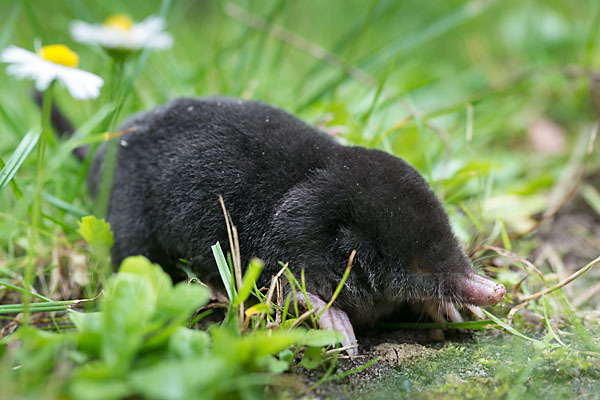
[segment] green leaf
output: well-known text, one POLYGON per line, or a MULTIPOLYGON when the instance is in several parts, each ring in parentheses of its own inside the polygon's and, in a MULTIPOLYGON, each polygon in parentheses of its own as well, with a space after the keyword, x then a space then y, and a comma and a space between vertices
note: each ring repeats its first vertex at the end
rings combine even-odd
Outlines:
POLYGON ((182 320, 191 316, 195 310, 207 304, 210 298, 210 290, 207 288, 198 284, 189 284, 186 282, 180 282, 166 294, 159 296, 160 300, 157 305, 157 315, 168 318, 180 316, 182 320))
POLYGON ((232 372, 231 367, 216 357, 198 358, 181 362, 172 360, 164 361, 149 367, 137 370, 130 374, 129 380, 131 387, 145 398, 156 399, 190 399, 213 398, 215 390, 225 392, 227 389, 226 385, 231 385, 227 378, 232 372))
MULTIPOLYGON (((156 297, 162 299, 168 297, 172 287, 172 280, 159 265, 151 263, 148 259, 142 256, 132 256, 123 261, 119 269, 119 273, 133 274, 139 277, 143 277, 148 279, 152 286, 152 289, 156 297)), ((187 298, 182 300, 187 302, 187 298)))
POLYGON ((231 363, 245 364, 251 362, 264 355, 273 355, 299 342, 304 336, 304 331, 299 329, 271 331, 272 330, 256 330, 247 335, 237 338, 225 329, 220 329, 212 331, 213 337, 213 343, 211 347, 213 353, 223 357, 231 363))
POLYGON ((8 185, 25 160, 26 158, 38 142, 40 135, 40 131, 29 131, 21 141, 15 151, 8 160, 0 172, 0 193, 8 185))
POLYGON ((230 301, 233 301, 236 292, 230 270, 222 250, 219 241, 215 245, 211 246, 212 251, 222 280, 224 284, 226 290, 230 301))
POLYGON ((141 347, 155 309, 157 294, 153 289, 150 279, 130 273, 120 272, 111 279, 105 292, 105 300, 101 303, 102 319, 102 336, 101 359, 114 370, 115 377, 128 370, 133 359, 141 347))
POLYGON ((75 207, 71 204, 67 202, 49 194, 43 191, 42 197, 51 204, 60 209, 80 218, 86 218, 87 213, 75 207))
POLYGON ((79 349, 89 355, 96 357, 99 355, 102 341, 102 331, 103 327, 102 320, 102 316, 99 312, 89 313, 72 312, 68 315, 70 320, 73 322, 78 332, 78 345, 79 349))
POLYGON ((280 360, 284 361, 291 365, 294 359, 294 352, 289 349, 284 349, 286 350, 281 351, 278 356, 280 360))
POLYGON ((304 351, 303 357, 299 364, 301 366, 307 369, 311 370, 317 368, 321 364, 323 360, 322 351, 320 347, 307 347, 304 351))
POLYGON ((76 230, 94 250, 108 251, 114 242, 113 238, 113 234, 110 227, 110 224, 103 219, 98 219, 94 216, 85 216, 78 223, 79 228, 76 230))
POLYGON ((540 346, 544 343, 536 339, 531 338, 525 335, 518 331, 514 328, 498 318, 489 312, 482 308, 481 310, 485 315, 497 324, 506 330, 510 333, 518 337, 531 342, 535 345, 540 346))
MULTIPOLYGON (((8 182, 11 187, 13 191, 13 192, 18 199, 21 199, 22 197, 22 192, 16 182, 12 179, 8 182)), ((0 169, 3 169, 5 166, 6 165, 1 157, 0 158, 0 169)))
POLYGON ((310 330, 305 332, 298 344, 303 345, 314 347, 321 347, 341 343, 344 338, 343 334, 335 331, 325 330, 310 330))
POLYGON ((281 360, 269 355, 258 358, 255 362, 256 365, 263 370, 273 373, 277 374, 282 373, 288 370, 290 366, 288 362, 281 360))
POLYGON ((98 400, 107 400, 128 398, 132 395, 130 386, 126 382, 116 379, 105 380, 80 378, 73 380, 68 389, 71 398, 75 399, 98 400))
POLYGON ((500 219, 499 222, 501 230, 501 236, 504 248, 505 248, 509 251, 511 251, 512 250, 512 246, 509 235, 506 229, 504 222, 500 219))
POLYGON ((169 351, 178 358, 183 360, 205 354, 207 352, 210 341, 209 333, 202 331, 190 329, 183 327, 178 327, 169 339, 169 351))
POLYGON ((235 298, 234 303, 234 307, 235 307, 243 302, 249 297, 250 293, 262 271, 264 265, 263 261, 257 258, 252 258, 250 263, 244 275, 243 280, 242 286, 235 298))

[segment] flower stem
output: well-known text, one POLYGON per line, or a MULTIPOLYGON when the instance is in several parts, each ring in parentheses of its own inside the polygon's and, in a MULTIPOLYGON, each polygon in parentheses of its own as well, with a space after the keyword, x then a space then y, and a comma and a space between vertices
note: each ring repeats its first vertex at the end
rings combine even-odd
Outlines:
MULTIPOLYGON (((105 152, 104 156, 94 212, 99 217, 104 217, 108 211, 110 196, 114 174, 118 153, 118 139, 111 139, 106 144, 105 152)), ((109 131, 113 129, 119 114, 125 96, 121 96, 121 90, 123 78, 125 62, 125 58, 118 58, 114 57, 112 66, 109 99, 110 103, 116 104, 105 130, 109 131)))
POLYGON ((29 324, 30 311, 29 307, 36 262, 36 251, 41 223, 41 200, 45 177, 45 167, 46 149, 50 132, 50 119, 53 89, 54 83, 51 83, 47 90, 44 92, 42 109, 41 128, 41 133, 38 148, 34 198, 31 214, 31 221, 28 256, 24 278, 26 291, 23 294, 24 315, 23 324, 26 328, 29 324))

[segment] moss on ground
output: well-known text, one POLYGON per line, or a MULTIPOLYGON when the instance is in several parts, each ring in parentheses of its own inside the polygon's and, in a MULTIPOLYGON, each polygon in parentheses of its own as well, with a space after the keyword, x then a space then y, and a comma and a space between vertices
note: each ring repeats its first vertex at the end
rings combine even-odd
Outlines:
POLYGON ((576 342, 560 348, 541 347, 507 334, 487 334, 478 335, 475 341, 443 343, 437 352, 425 354, 420 358, 407 359, 394 367, 397 372, 394 377, 386 378, 362 391, 360 398, 386 399, 395 398, 451 399, 456 398, 495 398, 512 399, 535 398, 600 398, 600 359, 588 352, 576 350, 576 342))

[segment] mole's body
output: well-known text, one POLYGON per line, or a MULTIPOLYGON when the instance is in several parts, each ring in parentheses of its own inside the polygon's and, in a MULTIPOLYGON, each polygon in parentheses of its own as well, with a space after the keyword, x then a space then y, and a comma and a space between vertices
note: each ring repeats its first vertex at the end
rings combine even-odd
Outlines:
MULTIPOLYGON (((432 310, 444 306, 449 318, 456 314, 452 303, 493 304, 501 298, 505 288, 474 273, 451 231, 445 212, 423 178, 403 160, 380 151, 341 145, 325 134, 283 111, 262 103, 222 98, 204 99, 180 99, 150 111, 133 116, 122 127, 132 131, 122 136, 107 218, 114 232, 113 262, 117 265, 127 256, 141 254, 160 264, 172 275, 177 275, 176 263, 179 258, 188 259, 201 279, 218 286, 220 280, 210 246, 218 241, 227 249, 227 231, 217 196, 221 195, 238 231, 243 265, 254 255, 265 261, 264 282, 279 269, 278 261, 287 262, 296 276, 304 268, 311 303, 319 305, 331 297, 342 276, 352 250, 357 250, 353 269, 338 299, 324 326, 340 330, 354 341, 347 315, 354 325, 371 323, 403 302, 421 302, 432 310)), ((97 154, 91 173, 91 191, 96 192, 103 150, 97 154)))

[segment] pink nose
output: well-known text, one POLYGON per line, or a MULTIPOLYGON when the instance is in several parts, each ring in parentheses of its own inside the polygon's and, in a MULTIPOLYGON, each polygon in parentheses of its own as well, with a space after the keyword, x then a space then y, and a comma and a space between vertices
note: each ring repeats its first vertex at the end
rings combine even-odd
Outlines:
POLYGON ((504 286, 487 278, 474 273, 471 273, 466 276, 461 276, 456 284, 458 293, 463 301, 470 304, 484 306, 497 304, 507 291, 504 286))

